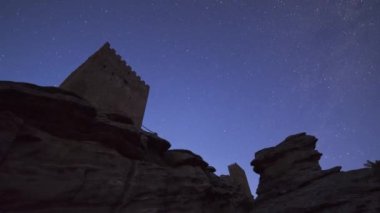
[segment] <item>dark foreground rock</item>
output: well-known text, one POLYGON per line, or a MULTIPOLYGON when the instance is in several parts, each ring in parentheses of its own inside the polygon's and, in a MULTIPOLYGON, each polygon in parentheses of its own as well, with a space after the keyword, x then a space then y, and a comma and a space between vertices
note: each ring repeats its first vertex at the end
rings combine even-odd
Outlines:
POLYGON ((170 143, 156 134, 143 131, 135 126, 131 120, 124 115, 107 113, 97 109, 91 104, 73 93, 53 87, 41 87, 24 83, 0 82, 0 213, 48 213, 65 212, 76 213, 89 212, 98 213, 117 212, 148 213, 195 212, 214 213, 285 212, 380 212, 380 172, 378 163, 368 163, 374 167, 345 172, 341 172, 339 167, 322 170, 318 162, 322 154, 315 150, 317 138, 303 133, 290 136, 277 146, 264 149, 256 153, 253 161, 254 171, 261 176, 257 191, 258 197, 254 200, 237 174, 220 176, 214 175, 215 169, 200 156, 188 150, 170 149, 170 143))
POLYGON ((249 212, 252 201, 238 186, 215 175, 208 165, 200 156, 185 150, 169 150, 170 143, 154 134, 142 131, 133 126, 128 118, 118 115, 102 114, 86 101, 72 93, 52 87, 40 87, 29 84, 6 82, 0 82, 0 212, 27 212, 40 213, 63 212, 77 213, 88 212, 134 212, 249 212))
POLYGON ((315 150, 316 138, 312 136, 302 133, 296 135, 290 136, 277 146, 264 149, 255 154, 255 158, 251 163, 254 167, 254 171, 260 175, 260 180, 257 192, 258 196, 255 201, 253 212, 340 212, 344 213, 351 212, 380 212, 380 179, 379 174, 372 169, 362 169, 345 172, 340 172, 341 167, 336 167, 326 170, 322 170, 319 164, 319 160, 322 154, 315 150))

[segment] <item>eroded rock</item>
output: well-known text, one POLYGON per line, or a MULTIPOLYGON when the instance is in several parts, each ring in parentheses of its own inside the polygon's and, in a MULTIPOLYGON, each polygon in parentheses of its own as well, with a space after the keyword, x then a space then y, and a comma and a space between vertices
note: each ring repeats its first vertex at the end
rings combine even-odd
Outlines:
POLYGON ((48 213, 61 212, 103 212, 211 212, 249 212, 252 203, 240 188, 214 174, 207 167, 207 163, 199 156, 190 151, 169 150, 170 143, 156 135, 147 134, 129 123, 128 119, 117 116, 110 116, 99 111, 88 102, 80 97, 56 88, 39 87, 34 85, 10 82, 0 82, 0 212, 19 212, 48 213))
POLYGON ((296 135, 290 136, 276 146, 264 149, 255 153, 255 158, 251 163, 254 167, 254 171, 260 175, 259 185, 257 191, 258 196, 255 201, 253 212, 379 212, 380 208, 380 181, 377 181, 370 169, 362 169, 345 172, 341 172, 341 167, 336 167, 326 170, 322 170, 319 164, 321 153, 315 150, 317 139, 313 136, 302 133, 296 135))
POLYGON ((207 169, 208 163, 203 160, 201 156, 197 155, 192 152, 188 150, 178 149, 175 150, 170 150, 165 153, 165 159, 167 163, 175 167, 185 165, 189 165, 199 167, 203 169, 207 169))

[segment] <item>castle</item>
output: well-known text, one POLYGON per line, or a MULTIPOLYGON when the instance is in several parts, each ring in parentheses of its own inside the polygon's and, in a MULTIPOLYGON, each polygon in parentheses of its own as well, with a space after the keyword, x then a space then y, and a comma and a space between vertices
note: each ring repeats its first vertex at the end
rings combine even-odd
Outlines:
POLYGON ((149 92, 149 87, 132 69, 116 52, 115 50, 111 48, 109 43, 107 42, 64 80, 60 87, 61 88, 73 92, 91 102, 95 107, 108 114, 118 114, 129 118, 135 126, 141 128, 149 92))

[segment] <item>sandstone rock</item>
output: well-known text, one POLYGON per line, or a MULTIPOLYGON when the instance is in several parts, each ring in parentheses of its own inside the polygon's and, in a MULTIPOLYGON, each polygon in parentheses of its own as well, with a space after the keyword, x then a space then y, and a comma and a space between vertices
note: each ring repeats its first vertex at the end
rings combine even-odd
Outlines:
POLYGON ((208 165, 201 157, 188 150, 178 149, 174 150, 169 150, 169 151, 165 153, 165 159, 168 164, 173 166, 175 167, 184 165, 188 165, 200 167, 204 169, 206 169, 208 165))
POLYGON ((235 163, 228 166, 229 173, 234 182, 240 186, 246 193, 247 197, 253 197, 251 193, 246 175, 244 170, 236 163, 235 163))
POLYGON ((0 212, 43 213, 68 212, 72 213, 93 212, 136 212, 222 212, 249 212, 252 203, 240 188, 207 170, 207 163, 199 156, 184 150, 168 150, 171 144, 158 136, 146 134, 126 120, 100 112, 87 101, 75 95, 56 88, 39 87, 34 85, 10 82, 0 82, 0 212))
POLYGON ((15 117, 12 113, 5 111, 1 112, 0 113, 0 124, 0 163, 3 161, 9 151, 9 150, 19 131, 22 123, 22 120, 15 117))
POLYGON ((303 133, 290 136, 277 146, 264 149, 256 153, 253 161, 254 171, 260 174, 260 181, 257 191, 258 196, 253 203, 248 190, 243 190, 232 176, 218 176, 214 174, 215 170, 198 155, 188 150, 170 150, 170 143, 154 134, 143 131, 136 127, 125 115, 111 114, 100 111, 84 99, 72 93, 53 87, 41 87, 24 83, 0 82, 0 212, 36 213, 65 212, 194 212, 246 213, 251 212, 380 212, 380 181, 378 167, 342 172, 340 167, 322 170, 319 164, 321 154, 315 148, 317 138, 303 133))
POLYGON ((208 171, 212 173, 216 172, 216 169, 212 166, 207 166, 206 170, 207 168, 207 172, 208 171))
POLYGON ((141 144, 138 142, 140 137, 138 132, 125 129, 118 128, 97 120, 97 112, 89 103, 82 99, 65 91, 55 88, 56 89, 49 88, 47 89, 28 84, 21 84, 9 82, 0 82, 0 111, 8 111, 14 113, 28 124, 58 137, 67 139, 86 140, 95 140, 101 142, 105 145, 113 147, 123 154, 130 158, 139 159, 143 159, 143 152, 141 144))
POLYGON ((166 140, 161 138, 156 135, 149 133, 143 132, 143 133, 147 138, 147 144, 148 148, 155 150, 158 153, 162 155, 164 153, 171 147, 171 144, 166 140))
POLYGON ((346 172, 340 172, 341 167, 336 167, 326 170, 322 170, 318 162, 320 158, 321 154, 315 150, 315 146, 317 139, 313 136, 301 133, 287 138, 277 146, 264 149, 255 153, 255 158, 251 163, 254 167, 254 171, 260 175, 259 185, 257 191, 258 196, 255 201, 253 212, 380 212, 380 182, 376 180, 369 169, 363 169, 346 172))

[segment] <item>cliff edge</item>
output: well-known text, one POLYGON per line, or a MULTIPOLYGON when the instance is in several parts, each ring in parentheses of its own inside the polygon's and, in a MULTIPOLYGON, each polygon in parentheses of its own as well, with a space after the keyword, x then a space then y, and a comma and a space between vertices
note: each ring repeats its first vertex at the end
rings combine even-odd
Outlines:
POLYGON ((94 213, 117 212, 226 212, 249 212, 253 200, 244 190, 228 178, 223 178, 214 174, 214 169, 198 155, 188 150, 170 150, 170 143, 154 134, 146 132, 135 126, 131 120, 123 115, 101 112, 84 99, 73 93, 54 87, 42 87, 30 84, 2 81, 0 85, 0 212, 24 212, 43 213, 66 212, 75 213, 90 212, 94 213))

